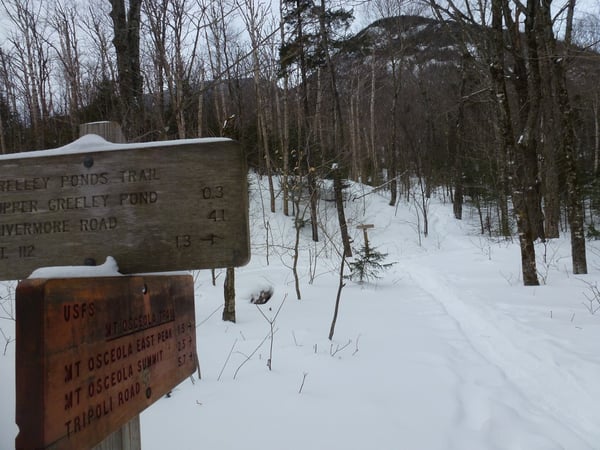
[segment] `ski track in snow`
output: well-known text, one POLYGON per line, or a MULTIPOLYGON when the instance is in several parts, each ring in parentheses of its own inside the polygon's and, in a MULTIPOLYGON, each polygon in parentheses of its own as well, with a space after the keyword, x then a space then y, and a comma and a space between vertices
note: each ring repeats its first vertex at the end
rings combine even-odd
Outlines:
MULTIPOLYGON (((536 416, 546 415, 551 417, 562 440, 566 440, 566 445, 557 442, 555 448, 583 448, 596 449, 600 438, 598 426, 600 389, 595 391, 596 395, 580 385, 579 373, 600 373, 600 364, 593 367, 571 367, 568 360, 561 364, 553 359, 555 352, 547 346, 560 347, 561 343, 551 336, 531 336, 532 330, 521 325, 508 314, 501 314, 486 306, 486 300, 481 298, 471 298, 466 287, 458 287, 440 270, 432 270, 425 266, 429 261, 420 262, 418 257, 400 265, 400 269, 444 309, 445 314, 454 321, 471 349, 496 369, 485 370, 492 373, 492 385, 488 377, 471 380, 463 380, 464 400, 459 400, 467 414, 467 423, 489 416, 489 411, 481 411, 483 405, 485 410, 489 405, 473 403, 473 399, 478 399, 482 383, 486 388, 486 392, 497 387, 496 382, 513 384, 521 394, 518 403, 530 409, 529 415, 536 416), (592 443, 584 438, 590 435, 598 435, 598 440, 592 443), (581 414, 596 409, 598 415, 581 414), (529 344, 535 340, 534 351, 529 351, 529 344)), ((447 223, 439 217, 434 217, 431 223, 442 233, 447 223)), ((519 410, 503 404, 501 414, 519 414, 519 410)), ((448 246, 452 248, 461 245, 450 238, 448 246)), ((548 442, 542 440, 539 449, 548 448, 548 442)), ((479 364, 474 360, 470 364, 479 364)), ((465 374, 459 370, 457 374, 465 374)), ((507 398, 503 395, 497 398, 507 398)), ((562 347, 567 351, 573 350, 562 347)))
MULTIPOLYGON (((505 393, 494 399, 487 398, 485 402, 480 403, 474 400, 481 399, 479 394, 497 390, 501 384, 508 383, 514 385, 522 395, 512 401, 520 403, 517 408, 504 404, 502 414, 519 415, 519 409, 524 406, 530 407, 529 415, 551 415, 558 430, 564 429, 565 425, 577 435, 570 440, 568 448, 595 448, 593 443, 584 441, 581 436, 595 432, 594 418, 580 415, 581 402, 577 408, 571 408, 573 399, 569 397, 576 392, 578 400, 588 403, 586 411, 594 407, 591 397, 578 386, 576 377, 572 374, 564 371, 552 361, 528 351, 522 346, 517 347, 510 338, 495 326, 494 321, 475 313, 470 308, 466 308, 452 290, 450 283, 439 282, 439 274, 432 273, 426 268, 415 268, 413 261, 410 269, 403 266, 418 285, 433 298, 440 300, 440 305, 449 318, 453 320, 464 336, 465 341, 462 350, 475 352, 474 360, 470 361, 471 367, 488 363, 484 370, 485 376, 476 375, 472 380, 463 378, 461 387, 464 395, 458 399, 467 415, 467 422, 481 421, 490 416, 488 401, 492 401, 497 408, 499 398, 507 399, 505 393)), ((548 442, 542 441, 540 449, 547 448, 548 442)), ((521 335, 526 343, 530 340, 529 336, 521 335)), ((456 374, 463 377, 465 373, 459 369, 456 374)), ((557 443, 555 448, 566 448, 557 443)), ((457 361, 456 367, 461 367, 460 361, 457 361)))

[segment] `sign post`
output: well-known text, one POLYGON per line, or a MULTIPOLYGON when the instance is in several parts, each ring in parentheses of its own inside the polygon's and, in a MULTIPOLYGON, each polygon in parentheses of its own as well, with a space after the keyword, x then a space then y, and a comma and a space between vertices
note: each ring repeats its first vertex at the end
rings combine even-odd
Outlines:
MULTIPOLYGON (((113 256, 122 274, 129 274, 240 266, 249 261, 248 204, 245 158, 237 142, 226 139, 200 139, 134 144, 110 143, 90 134, 61 149, 0 156, 0 279, 24 279, 39 267, 95 265, 113 256)), ((193 373, 197 366, 193 278, 189 275, 133 275, 89 278, 31 278, 20 282, 17 288, 16 420, 20 430, 15 442, 16 448, 131 450, 140 449, 139 413, 193 373)), ((82 129, 111 135, 118 141, 122 135, 110 123, 85 124, 82 129)))
POLYGON ((0 279, 22 279, 39 267, 102 264, 108 255, 114 257, 122 273, 138 273, 239 266, 245 264, 249 257, 247 175, 243 153, 238 143, 228 139, 204 140, 200 139, 139 144, 114 144, 86 135, 61 152, 47 151, 25 154, 0 156, 0 279))
POLYGON ((368 233, 367 230, 370 229, 374 228, 374 224, 361 224, 357 226, 357 229, 359 229, 363 231, 363 235, 365 247, 368 249, 369 247, 368 237, 368 233))
POLYGON ((22 281, 17 287, 17 344, 16 377, 17 399, 16 420, 20 430, 15 447, 26 449, 89 449, 120 428, 194 372, 197 367, 193 278, 189 275, 175 276, 131 276, 100 278, 30 279, 22 281))

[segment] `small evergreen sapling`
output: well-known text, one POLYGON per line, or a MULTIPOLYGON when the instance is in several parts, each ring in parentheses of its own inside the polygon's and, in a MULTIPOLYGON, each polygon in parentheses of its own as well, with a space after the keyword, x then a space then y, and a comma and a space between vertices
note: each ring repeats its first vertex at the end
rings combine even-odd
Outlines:
POLYGON ((395 263, 384 263, 387 253, 382 253, 371 247, 366 243, 359 251, 355 253, 354 261, 348 262, 351 272, 346 278, 363 283, 363 282, 381 278, 380 273, 385 270, 387 270, 395 263))

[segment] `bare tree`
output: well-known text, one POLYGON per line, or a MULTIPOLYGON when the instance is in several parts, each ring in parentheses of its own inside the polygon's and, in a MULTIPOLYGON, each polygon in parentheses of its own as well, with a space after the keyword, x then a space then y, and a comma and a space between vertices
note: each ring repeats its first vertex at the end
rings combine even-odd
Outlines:
POLYGON ((12 75, 16 77, 15 89, 17 89, 28 114, 28 121, 31 125, 31 138, 30 148, 40 149, 45 147, 45 133, 44 120, 50 116, 51 108, 51 91, 50 86, 51 78, 50 74, 51 64, 49 41, 45 28, 46 23, 42 15, 42 6, 29 0, 2 0, 2 4, 5 14, 11 25, 8 41, 14 49, 12 56, 12 75))
POLYGON ((573 268, 573 274, 587 274, 586 250, 584 226, 584 215, 581 191, 577 166, 576 140, 574 126, 575 119, 567 86, 566 71, 566 66, 568 59, 568 48, 572 43, 574 11, 576 0, 569 0, 567 4, 567 11, 565 35, 564 41, 566 50, 561 55, 557 50, 557 41, 554 34, 552 16, 549 5, 545 2, 541 2, 538 20, 542 23, 540 40, 546 44, 548 53, 551 59, 552 76, 556 91, 557 107, 559 112, 561 133, 561 148, 564 159, 566 180, 568 209, 568 218, 571 234, 571 248, 573 268))
MULTIPOLYGON (((80 19, 82 23, 82 30, 85 34, 86 48, 86 52, 92 56, 86 60, 90 77, 90 88, 82 93, 82 100, 84 104, 88 105, 93 102, 93 96, 98 88, 104 84, 109 86, 117 81, 117 71, 115 58, 111 46, 112 33, 111 29, 112 25, 108 18, 108 11, 104 11, 106 8, 105 3, 100 0, 96 0, 97 3, 90 5, 80 19)), ((111 118, 105 115, 104 119, 111 118)))
POLYGON ((138 122, 142 106, 143 82, 140 67, 140 25, 142 0, 129 0, 127 8, 125 0, 109 0, 112 7, 110 14, 113 24, 113 43, 116 53, 119 91, 120 95, 123 131, 130 138, 140 133, 138 122))
POLYGON ((144 0, 144 9, 147 19, 145 28, 150 39, 150 50, 153 67, 152 75, 157 126, 159 133, 164 134, 168 128, 167 124, 173 121, 176 125, 176 134, 178 138, 185 139, 192 134, 186 109, 192 104, 191 99, 192 72, 198 68, 198 48, 202 30, 206 27, 204 9, 197 7, 189 0, 144 0), (167 116, 167 109, 173 114, 167 116))
MULTIPOLYGON (((277 110, 279 139, 281 151, 281 167, 283 212, 285 216, 290 216, 289 207, 291 197, 290 174, 290 91, 289 74, 287 70, 282 70, 278 73, 283 82, 283 87, 279 95, 280 90, 276 89, 275 101, 277 110)), ((279 39, 281 43, 285 42, 284 11, 284 1, 279 1, 279 14, 280 18, 279 27, 279 39)))
POLYGON ((284 24, 289 31, 284 37, 280 53, 281 72, 289 71, 293 66, 297 67, 300 80, 298 118, 298 142, 302 149, 304 169, 306 174, 310 205, 311 228, 313 241, 319 241, 317 206, 318 194, 316 179, 316 167, 314 159, 314 137, 312 136, 311 117, 309 102, 309 86, 308 82, 309 70, 314 66, 309 51, 314 45, 314 39, 315 35, 313 10, 314 2, 304 3, 299 0, 281 0, 284 24))
POLYGON ((63 75, 60 79, 63 80, 67 106, 66 112, 70 122, 71 132, 73 137, 77 136, 78 132, 78 127, 80 122, 79 113, 83 106, 82 90, 83 91, 81 55, 79 32, 78 17, 76 5, 58 1, 54 5, 54 10, 50 15, 50 22, 52 27, 55 31, 58 39, 58 44, 53 46, 59 59, 63 75))
POLYGON ((489 12, 485 4, 468 4, 464 11, 451 1, 446 5, 432 1, 431 5, 440 18, 447 16, 459 23, 466 37, 472 31, 488 25, 487 20, 491 20, 489 41, 468 39, 478 45, 482 55, 487 55, 491 86, 492 101, 495 105, 496 119, 494 125, 497 136, 498 152, 506 154, 506 159, 520 243, 523 280, 525 285, 538 285, 534 241, 538 237, 543 237, 543 222, 540 207, 540 194, 537 161, 537 136, 539 121, 541 94, 541 81, 539 72, 538 45, 535 32, 535 16, 538 8, 535 0, 529 0, 525 8, 519 8, 517 13, 525 15, 525 48, 522 43, 518 22, 514 20, 507 0, 492 0, 489 12), (517 118, 512 112, 506 82, 507 74, 513 74, 511 80, 519 107, 517 118), (508 71, 506 66, 508 58, 505 53, 505 36, 510 40, 510 46, 512 66, 508 71), (513 124, 517 124, 519 129, 516 139, 513 124), (485 45, 489 42, 489 48, 485 45))
POLYGON ((1 104, 0 117, 2 128, 1 141, 0 141, 2 153, 8 153, 20 150, 19 143, 23 140, 21 127, 16 121, 17 117, 16 113, 17 109, 17 90, 15 84, 15 79, 13 72, 12 56, 0 47, 0 80, 1 104))
POLYGON ((274 36, 275 32, 264 29, 268 23, 273 23, 269 14, 269 5, 253 0, 244 0, 244 2, 237 0, 240 13, 250 39, 252 59, 252 68, 256 106, 256 122, 258 131, 259 147, 263 150, 260 159, 264 163, 268 181, 271 212, 275 212, 275 191, 273 181, 273 167, 271 147, 271 132, 270 127, 273 115, 271 111, 268 95, 276 74, 272 71, 274 67, 274 58, 270 58, 268 42, 265 35, 274 36))

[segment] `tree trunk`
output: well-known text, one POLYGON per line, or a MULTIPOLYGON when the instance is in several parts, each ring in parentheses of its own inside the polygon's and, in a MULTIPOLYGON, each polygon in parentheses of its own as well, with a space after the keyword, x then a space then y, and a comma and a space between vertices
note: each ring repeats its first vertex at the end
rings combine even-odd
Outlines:
POLYGON ((510 215, 508 203, 509 197, 510 187, 508 171, 507 156, 505 148, 496 148, 500 151, 496 151, 496 163, 499 169, 498 180, 498 191, 499 223, 499 227, 501 236, 508 238, 512 236, 512 231, 510 225, 510 215))
POLYGON ((343 254, 341 261, 340 266, 338 287, 335 304, 334 311, 329 333, 328 338, 331 341, 334 335, 338 316, 342 290, 345 285, 344 280, 344 271, 346 262, 343 254))
POLYGON ((369 151, 371 158, 370 169, 366 175, 367 179, 363 181, 371 184, 372 185, 377 185, 379 170, 379 160, 378 162, 375 140, 376 133, 375 129, 376 117, 376 83, 375 70, 376 66, 375 62, 375 58, 372 58, 371 69, 371 80, 370 103, 369 145, 369 151))
POLYGON ((462 213, 464 197, 463 196, 463 182, 464 170, 463 166, 464 160, 464 154, 463 131, 465 123, 465 101, 467 81, 467 77, 466 72, 467 68, 466 57, 463 57, 461 74, 460 95, 455 130, 456 128, 454 159, 454 182, 455 186, 453 204, 453 210, 455 219, 462 220, 462 213))
POLYGON ((558 238, 560 229, 560 215, 561 185, 559 181, 559 176, 556 165, 556 148, 547 149, 546 154, 543 164, 544 202, 545 234, 546 238, 558 238))
MULTIPOLYGON (((343 257, 351 257, 352 253, 351 244, 348 232, 344 209, 342 181, 339 166, 334 166, 332 172, 333 176, 335 200, 343 246, 343 257)), ((342 259, 342 264, 345 262, 342 259)))
POLYGON ((283 185, 283 211, 284 215, 289 216, 290 188, 289 178, 290 176, 290 164, 289 160, 290 156, 289 121, 289 81, 286 74, 284 79, 283 102, 282 137, 283 169, 282 167, 283 185))
POLYGON ((459 172, 457 172, 455 184, 454 196, 453 203, 453 211, 454 215, 457 220, 462 220, 463 198, 464 200, 463 193, 463 185, 461 180, 462 176, 459 172))
POLYGON ((224 307, 222 316, 222 320, 225 321, 236 322, 235 299, 235 268, 227 268, 224 283, 224 307))
POLYGON ((140 120, 139 113, 141 109, 141 99, 143 82, 140 69, 140 21, 142 0, 129 0, 129 10, 126 11, 125 0, 109 0, 112 7, 110 15, 112 19, 114 35, 113 42, 117 56, 118 80, 122 106, 123 125, 126 136, 137 134, 136 125, 140 120))
MULTIPOLYGON (((290 174, 290 165, 289 161, 290 153, 289 124, 289 76, 287 70, 282 73, 283 79, 282 101, 280 103, 278 95, 280 90, 276 88, 276 104, 279 113, 279 108, 283 109, 282 113, 278 114, 280 142, 282 157, 282 178, 281 189, 282 187, 283 213, 285 216, 289 216, 290 188, 289 178, 290 174)), ((279 1, 280 28, 280 42, 284 44, 285 40, 284 14, 283 1, 279 1)))
POLYGON ((391 115, 392 128, 391 133, 391 140, 389 149, 388 177, 390 185, 390 200, 388 204, 391 206, 395 206, 397 202, 398 192, 397 174, 398 170, 397 166, 398 154, 398 142, 399 138, 398 127, 398 113, 401 83, 400 77, 401 69, 393 56, 391 59, 392 74, 393 90, 393 95, 391 115))
POLYGON ((512 191, 520 245, 523 281, 524 285, 540 285, 538 281, 534 246, 530 227, 528 221, 527 210, 523 193, 517 182, 522 174, 524 162, 522 158, 516 158, 510 110, 505 82, 504 55, 503 8, 503 0, 492 0, 492 29, 493 37, 492 60, 489 67, 493 85, 492 95, 496 105, 498 138, 500 151, 506 151, 508 167, 513 169, 509 171, 512 182, 512 191))
POLYGON ((5 138, 5 131, 4 124, 2 116, 2 114, 0 114, 0 154, 6 154, 7 152, 7 148, 5 138))
POLYGON ((300 248, 299 250, 300 239, 301 223, 304 219, 304 214, 301 215, 300 210, 300 203, 299 198, 293 201, 295 212, 294 220, 295 232, 295 237, 293 259, 293 263, 292 270, 294 278, 294 283, 296 292, 297 300, 301 300, 301 295, 299 277, 297 267, 298 269, 299 254, 300 248))
POLYGON ((600 163, 600 98, 597 93, 594 102, 593 100, 593 104, 594 132, 594 153, 593 174, 596 179, 599 173, 600 163))
POLYGON ((318 201, 318 190, 316 180, 315 168, 308 163, 308 173, 307 177, 309 197, 310 206, 311 228, 312 236, 312 240, 316 242, 319 240, 318 223, 317 205, 318 201))
MULTIPOLYGON (((556 51, 556 39, 553 32, 550 8, 543 4, 541 14, 544 20, 545 41, 549 48, 549 54, 554 55, 552 61, 552 73, 556 84, 558 108, 560 115, 562 143, 562 151, 564 159, 567 194, 568 220, 571 233, 571 246, 573 270, 573 274, 587 274, 586 248, 584 226, 584 213, 581 190, 577 170, 577 157, 574 124, 575 120, 569 97, 566 78, 566 55, 558 55, 556 51)), ((575 0, 569 0, 567 27, 565 38, 567 49, 570 43, 575 0)))

